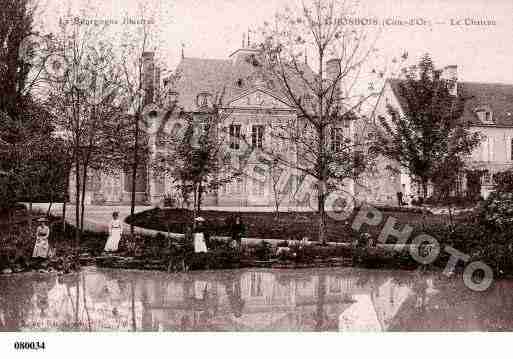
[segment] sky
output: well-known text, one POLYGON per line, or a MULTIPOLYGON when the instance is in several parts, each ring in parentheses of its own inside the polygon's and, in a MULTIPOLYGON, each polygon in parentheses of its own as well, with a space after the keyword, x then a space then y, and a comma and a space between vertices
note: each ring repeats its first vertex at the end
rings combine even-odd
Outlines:
MULTIPOLYGON (((463 81, 513 83, 513 0, 362 0, 355 18, 375 18, 381 23, 388 21, 382 28, 376 46, 379 50, 380 61, 387 62, 407 51, 410 63, 416 62, 423 53, 429 52, 437 66, 458 65, 458 78, 463 81), (389 22, 421 18, 423 25, 396 25, 389 22), (492 25, 477 25, 477 21, 489 21, 492 25), (470 18, 475 24, 468 24, 470 18)), ((229 54, 241 46, 243 34, 250 28, 254 29, 275 18, 273 13, 298 0, 147 0, 149 7, 159 13, 155 20, 163 40, 161 50, 169 69, 173 69, 180 59, 183 44, 186 57, 227 58, 229 54)), ((119 24, 112 26, 114 31, 120 31, 122 19, 126 16, 137 18, 137 0, 88 0, 87 4, 97 9, 95 17, 101 19, 116 19, 119 24)), ((40 18, 46 29, 53 29, 63 16, 64 7, 60 0, 43 0, 45 5, 40 18)), ((84 0, 69 0, 67 4, 75 8, 83 7, 84 0)))

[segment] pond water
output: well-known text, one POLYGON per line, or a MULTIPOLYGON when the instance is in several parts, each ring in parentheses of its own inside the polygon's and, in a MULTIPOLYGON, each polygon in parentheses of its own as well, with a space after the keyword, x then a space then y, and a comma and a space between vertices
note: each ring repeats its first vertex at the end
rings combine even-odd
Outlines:
POLYGON ((250 270, 197 272, 178 274, 144 271, 111 270, 86 267, 82 272, 63 276, 36 273, 0 276, 0 330, 5 331, 200 331, 341 331, 508 330, 513 329, 513 281, 505 280, 498 281, 486 292, 474 292, 466 288, 460 275, 449 278, 437 273, 368 270, 347 268, 295 270, 250 270))

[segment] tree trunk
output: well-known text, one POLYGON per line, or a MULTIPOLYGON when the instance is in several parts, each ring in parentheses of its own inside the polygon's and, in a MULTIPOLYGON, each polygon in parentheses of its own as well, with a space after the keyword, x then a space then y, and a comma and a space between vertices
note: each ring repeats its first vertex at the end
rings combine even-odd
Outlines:
MULTIPOLYGON (((131 206, 130 213, 132 217, 135 213, 136 189, 137 172, 138 164, 139 158, 138 160, 139 142, 139 113, 137 113, 135 120, 136 121, 135 126, 135 136, 133 160, 132 169, 132 177, 131 200, 131 206)), ((134 232, 134 227, 131 223, 130 229, 132 236, 134 232)))
POLYGON ((278 183, 274 181, 274 179, 271 180, 273 181, 272 185, 274 196, 275 214, 275 218, 278 218, 279 216, 279 215, 280 195, 278 185, 278 183))
POLYGON ((66 230, 66 217, 67 201, 67 197, 69 193, 69 187, 70 175, 70 171, 67 172, 67 177, 65 189, 65 193, 63 194, 64 198, 63 199, 62 218, 62 228, 64 234, 66 230))
POLYGON ((454 224, 453 213, 451 204, 449 202, 448 206, 449 220, 449 221, 451 229, 452 231, 454 224))
POLYGON ((87 169, 88 165, 84 163, 83 170, 83 178, 81 186, 81 201, 80 206, 81 204, 80 224, 80 229, 83 233, 84 227, 84 223, 85 203, 86 186, 87 182, 87 174, 88 176, 87 169))
MULTIPOLYGON (((317 131, 319 139, 317 157, 318 189, 318 205, 319 227, 319 242, 324 245, 326 243, 325 224, 325 190, 326 170, 325 166, 326 152, 326 127, 324 109, 324 98, 322 94, 318 94, 318 120, 317 131)), ((318 48, 319 54, 319 75, 322 80, 324 74, 324 49, 321 47, 318 48)))
POLYGON ((319 242, 324 245, 327 241, 326 237, 325 214, 325 195, 323 187, 322 189, 319 189, 318 200, 318 209, 319 231, 319 242))
POLYGON ((62 211, 62 230, 64 234, 66 230, 66 211, 67 203, 65 199, 64 199, 62 211))
POLYGON ((13 216, 13 212, 14 212, 12 208, 8 208, 7 210, 8 222, 7 229, 8 227, 8 237, 10 238, 12 234, 12 228, 13 216))
POLYGON ((197 189, 198 185, 199 184, 195 183, 193 185, 193 228, 195 227, 195 223, 194 219, 195 219, 198 213, 197 212, 198 191, 197 189))
POLYGON ((197 205, 196 211, 198 215, 201 211, 202 198, 203 192, 203 187, 201 183, 201 181, 198 185, 197 205))
POLYGON ((32 222, 32 217, 33 203, 31 202, 29 202, 28 220, 29 230, 30 236, 32 236, 32 231, 33 227, 32 222))
POLYGON ((50 201, 48 207, 46 215, 48 217, 50 216, 51 210, 53 203, 53 201, 50 201))
POLYGON ((79 223, 80 225, 80 167, 78 161, 78 157, 77 155, 75 166, 75 209, 75 245, 76 255, 78 256, 79 247, 80 243, 80 239, 81 233, 79 223))

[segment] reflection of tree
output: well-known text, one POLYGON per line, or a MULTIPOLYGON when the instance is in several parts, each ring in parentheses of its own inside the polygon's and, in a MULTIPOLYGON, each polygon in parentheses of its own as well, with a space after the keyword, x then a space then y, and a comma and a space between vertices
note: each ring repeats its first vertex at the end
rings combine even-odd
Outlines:
MULTIPOLYGON (((76 306, 73 297, 71 293, 71 288, 73 287, 78 288, 78 283, 79 279, 78 274, 74 273, 75 274, 70 274, 58 277, 58 283, 65 286, 66 290, 66 299, 69 300, 73 313, 75 317, 75 322, 77 322, 78 312, 78 300, 76 306)), ((66 312, 66 323, 64 323, 64 329, 71 329, 75 328, 73 321, 72 323, 73 318, 66 312)))
POLYGON ((240 318, 242 315, 242 311, 246 302, 242 298, 241 275, 239 274, 231 273, 225 277, 223 283, 230 305, 231 310, 233 314, 236 318, 240 318))
POLYGON ((16 331, 21 329, 24 325, 27 319, 27 315, 30 311, 32 304, 31 300, 33 296, 33 286, 29 283, 19 278, 8 277, 10 278, 0 279, 0 310, 2 314, 0 317, 0 330, 5 331, 16 331))
POLYGON ((392 281, 399 286, 405 286, 412 287, 415 282, 417 278, 412 274, 408 273, 401 273, 400 275, 394 276, 392 277, 392 281))
POLYGON ((182 316, 180 326, 182 330, 204 330, 209 328, 211 319, 212 319, 216 310, 217 302, 218 298, 216 293, 209 293, 207 282, 193 280, 189 275, 183 282, 185 310, 187 312, 182 316))
POLYGON ((87 303, 86 288, 86 282, 84 273, 82 273, 81 279, 82 283, 83 303, 84 309, 86 313, 88 328, 89 331, 92 331, 91 322, 89 311, 87 303))
POLYGON ((80 293, 79 288, 79 274, 72 274, 67 276, 66 276, 65 280, 61 281, 66 284, 66 292, 72 308, 74 321, 73 323, 69 323, 72 329, 78 329, 80 325, 79 316, 79 297, 80 293), (70 289, 74 284, 75 290, 75 298, 74 300, 70 289))
MULTIPOLYGON (((141 298, 142 306, 142 318, 141 329, 144 331, 151 331, 155 329, 153 325, 153 317, 152 312, 150 306, 149 297, 147 291, 147 289, 144 285, 142 288, 141 298)), ((159 297, 157 296, 157 298, 161 298, 159 297)))
POLYGON ((327 279, 326 274, 322 273, 316 278, 318 279, 317 286, 316 295, 317 293, 316 308, 315 316, 316 324, 315 329, 319 331, 323 329, 326 321, 327 321, 327 316, 325 312, 326 288, 326 281, 327 279))
POLYGON ((132 330, 134 333, 137 329, 136 321, 135 304, 135 287, 133 279, 130 282, 130 290, 131 306, 131 310, 132 318, 131 316, 132 330))
POLYGON ((55 284, 55 277, 49 278, 38 278, 38 281, 34 283, 34 289, 36 301, 36 305, 39 311, 39 316, 42 318, 46 318, 48 315, 47 311, 49 308, 49 301, 48 292, 52 289, 55 284))
POLYGON ((411 288, 415 294, 416 298, 416 302, 415 306, 420 312, 425 312, 426 298, 427 300, 428 279, 423 271, 418 271, 414 282, 411 288))
POLYGON ((251 275, 250 288, 250 292, 252 297, 258 297, 262 296, 262 277, 261 273, 256 272, 252 272, 251 275))
POLYGON ((185 331, 189 330, 189 329, 191 325, 191 321, 189 315, 186 314, 182 316, 180 323, 180 329, 181 331, 185 331))

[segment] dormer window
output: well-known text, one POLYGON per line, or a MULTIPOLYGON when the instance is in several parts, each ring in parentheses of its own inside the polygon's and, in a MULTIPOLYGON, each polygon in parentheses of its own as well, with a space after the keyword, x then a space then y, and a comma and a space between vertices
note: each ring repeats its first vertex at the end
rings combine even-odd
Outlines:
POLYGON ((482 106, 475 109, 476 116, 477 116, 481 123, 488 124, 492 124, 493 122, 493 113, 490 107, 491 106, 482 106))
POLYGON ((199 109, 204 109, 208 108, 212 106, 212 96, 210 93, 206 92, 202 92, 198 94, 196 100, 196 104, 199 109))

